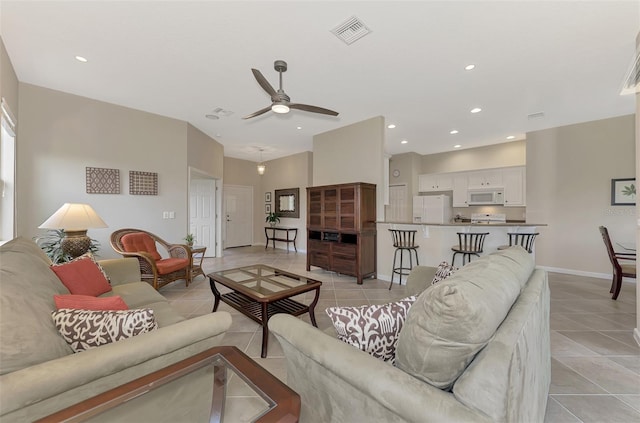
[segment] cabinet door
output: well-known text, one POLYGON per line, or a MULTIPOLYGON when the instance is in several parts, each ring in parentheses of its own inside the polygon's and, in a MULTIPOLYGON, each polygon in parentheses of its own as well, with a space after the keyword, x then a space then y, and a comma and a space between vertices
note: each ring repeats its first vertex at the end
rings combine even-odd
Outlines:
POLYGON ((497 169, 495 170, 487 170, 468 172, 468 188, 473 189, 482 188, 503 187, 502 169, 497 169))
POLYGON ((435 175, 429 174, 419 175, 419 181, 418 185, 419 187, 419 192, 426 192, 435 191, 437 183, 435 175))
POLYGON ((322 228, 323 222, 322 216, 323 198, 323 189, 310 188, 308 191, 308 204, 307 223, 309 227, 318 228, 322 228))
POLYGON ((486 186, 491 187, 503 187, 503 171, 500 169, 497 170, 485 171, 485 182, 486 186))
POLYGON ((338 197, 339 195, 339 214, 338 218, 339 222, 339 226, 341 230, 354 230, 358 224, 356 213, 356 190, 355 186, 339 187, 338 197))
POLYGON ((468 207, 467 199, 468 183, 467 173, 461 173, 457 174, 453 177, 453 195, 452 199, 453 207, 468 207))
POLYGON ((329 229, 338 229, 338 189, 334 187, 323 189, 322 212, 322 227, 329 229))
POLYGON ((522 167, 503 169, 504 193, 504 198, 505 206, 525 206, 525 169, 522 167))

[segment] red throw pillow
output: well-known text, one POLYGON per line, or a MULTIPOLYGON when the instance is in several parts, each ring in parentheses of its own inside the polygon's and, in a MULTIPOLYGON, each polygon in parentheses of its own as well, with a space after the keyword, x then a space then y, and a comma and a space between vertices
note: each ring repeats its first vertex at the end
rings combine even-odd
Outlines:
POLYGON ((104 293, 111 291, 112 289, 108 281, 98 265, 90 256, 82 256, 79 258, 67 263, 51 266, 52 269, 71 294, 94 296, 95 297, 104 293))
POLYGON ((57 309, 76 309, 97 311, 110 310, 127 310, 129 309, 127 305, 120 296, 102 297, 97 297, 82 295, 72 295, 54 295, 54 299, 57 309))

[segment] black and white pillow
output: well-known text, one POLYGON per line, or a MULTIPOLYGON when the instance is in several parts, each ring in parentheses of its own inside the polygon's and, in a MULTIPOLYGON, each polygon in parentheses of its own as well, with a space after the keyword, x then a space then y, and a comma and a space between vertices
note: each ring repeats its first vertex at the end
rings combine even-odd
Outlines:
POLYGON ((351 307, 330 307, 325 310, 331 319, 339 339, 376 357, 394 365, 395 359, 395 352, 397 340, 411 305, 415 302, 417 296, 411 296, 398 301, 382 305, 370 305, 351 307))
POLYGON ((437 283, 445 279, 455 272, 457 269, 443 260, 438 266, 434 277, 432 281, 432 285, 437 283))
POLYGON ((61 335, 75 352, 79 352, 155 330, 158 326, 152 309, 139 309, 115 311, 96 311, 76 309, 63 309, 52 312, 52 317, 57 328, 61 335))

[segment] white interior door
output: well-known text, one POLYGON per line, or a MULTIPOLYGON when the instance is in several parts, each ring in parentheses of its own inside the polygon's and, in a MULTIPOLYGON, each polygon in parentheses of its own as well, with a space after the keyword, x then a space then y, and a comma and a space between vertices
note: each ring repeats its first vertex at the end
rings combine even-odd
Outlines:
POLYGON ((195 237, 195 244, 207 247, 205 257, 216 257, 215 238, 215 179, 191 179, 190 192, 190 233, 193 233, 195 237))
POLYGON ((253 223, 253 187, 249 186, 238 186, 224 185, 224 205, 225 235, 224 248, 252 245, 253 223))

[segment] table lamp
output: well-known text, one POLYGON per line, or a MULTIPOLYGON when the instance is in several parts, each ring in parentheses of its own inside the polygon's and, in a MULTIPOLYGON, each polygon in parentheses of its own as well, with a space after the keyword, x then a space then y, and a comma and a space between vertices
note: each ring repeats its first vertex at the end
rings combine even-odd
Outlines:
POLYGON ((38 228, 47 229, 62 229, 66 235, 61 242, 61 247, 64 252, 74 258, 86 253, 89 249, 91 240, 87 235, 87 229, 92 228, 107 228, 106 224, 98 215, 89 204, 66 203, 61 207, 38 228))

